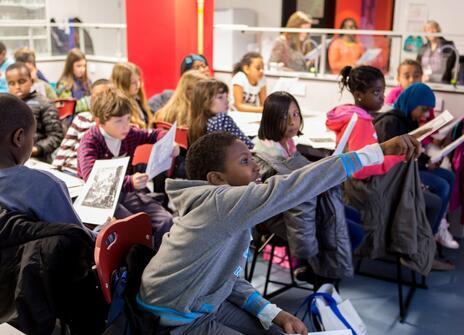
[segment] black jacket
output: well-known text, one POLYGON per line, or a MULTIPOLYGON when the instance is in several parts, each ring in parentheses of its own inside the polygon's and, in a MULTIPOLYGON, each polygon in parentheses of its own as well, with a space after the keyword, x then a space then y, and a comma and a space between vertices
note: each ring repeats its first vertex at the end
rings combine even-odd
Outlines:
MULTIPOLYGON (((409 133, 414 130, 419 126, 417 122, 412 121, 411 119, 404 116, 398 111, 393 110, 385 113, 378 113, 374 120, 374 124, 375 128, 378 138, 378 142, 381 143, 386 141, 394 137, 409 133)), ((418 161, 419 165, 419 169, 425 169, 426 165, 429 161, 430 157, 423 153, 420 156, 418 161)))
POLYGON ((104 322, 101 295, 95 289, 95 280, 90 270, 93 263, 93 241, 85 231, 76 225, 41 222, 32 220, 25 216, 0 207, 0 323, 8 322, 27 334, 52 334, 57 317, 69 324, 76 334, 96 334, 101 332, 104 322))
POLYGON ((59 147, 64 135, 62 125, 59 119, 57 111, 53 104, 50 103, 47 98, 34 91, 27 96, 24 100, 32 110, 37 123, 36 133, 34 137, 34 144, 39 150, 39 154, 38 159, 48 162, 51 162, 51 155, 53 151, 59 147))
MULTIPOLYGON (((452 72, 455 65, 456 59, 456 55, 452 49, 448 48, 443 49, 443 57, 446 57, 446 66, 443 74, 441 79, 443 82, 450 83, 452 76, 452 72)), ((431 47, 429 42, 422 46, 418 53, 417 57, 417 61, 422 64, 422 57, 426 50, 431 48, 431 47)), ((454 42, 446 40, 442 37, 439 37, 438 48, 448 45, 455 47, 454 42)))

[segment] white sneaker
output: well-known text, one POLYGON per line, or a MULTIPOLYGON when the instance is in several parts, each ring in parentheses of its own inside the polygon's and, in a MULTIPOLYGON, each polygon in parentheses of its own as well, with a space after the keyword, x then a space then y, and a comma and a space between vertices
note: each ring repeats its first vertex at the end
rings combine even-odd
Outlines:
POLYGON ((449 225, 449 223, 445 220, 447 219, 442 219, 436 235, 435 236, 436 241, 446 248, 454 249, 458 249, 460 244, 456 241, 455 241, 448 229, 449 225))

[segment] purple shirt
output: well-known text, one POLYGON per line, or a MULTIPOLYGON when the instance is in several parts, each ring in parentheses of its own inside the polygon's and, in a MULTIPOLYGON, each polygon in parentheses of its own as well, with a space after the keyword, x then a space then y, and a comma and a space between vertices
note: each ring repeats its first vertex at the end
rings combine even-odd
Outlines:
MULTIPOLYGON (((115 157, 108 148, 104 138, 98 127, 99 126, 92 126, 86 133, 82 139, 78 151, 78 175, 86 181, 89 176, 96 159, 111 159, 115 157)), ((131 180, 132 169, 131 164, 136 147, 143 144, 153 144, 167 133, 163 130, 157 129, 152 130, 140 129, 134 126, 132 126, 126 138, 122 139, 120 150, 118 157, 131 156, 129 166, 125 177, 122 189, 125 192, 133 192, 134 190, 131 180)))

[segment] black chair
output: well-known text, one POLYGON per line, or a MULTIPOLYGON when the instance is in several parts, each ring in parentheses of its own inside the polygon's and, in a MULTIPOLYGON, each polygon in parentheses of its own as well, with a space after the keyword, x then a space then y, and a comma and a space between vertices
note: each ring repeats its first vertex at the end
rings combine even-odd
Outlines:
POLYGON ((264 223, 256 226, 256 236, 252 242, 251 246, 254 250, 250 268, 248 268, 248 263, 246 264, 245 271, 245 279, 251 283, 253 278, 254 273, 258 257, 267 245, 271 245, 271 250, 267 268, 263 296, 264 298, 269 299, 278 295, 292 288, 296 288, 313 291, 313 289, 298 284, 295 279, 294 274, 294 269, 291 260, 291 253, 287 241, 273 233, 268 231, 264 223), (285 247, 287 256, 289 260, 289 265, 290 283, 287 283, 271 279, 271 274, 275 250, 276 247, 285 247), (268 289, 269 283, 270 283, 282 286, 282 287, 268 294, 268 289))

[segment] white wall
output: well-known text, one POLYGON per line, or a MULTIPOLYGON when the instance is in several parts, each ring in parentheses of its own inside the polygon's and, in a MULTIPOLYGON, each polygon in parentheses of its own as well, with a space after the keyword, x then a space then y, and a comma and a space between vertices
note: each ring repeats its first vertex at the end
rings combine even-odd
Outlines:
POLYGON ((282 0, 215 0, 215 9, 243 8, 251 9, 256 11, 257 17, 257 25, 261 27, 281 27, 282 4, 282 0))

